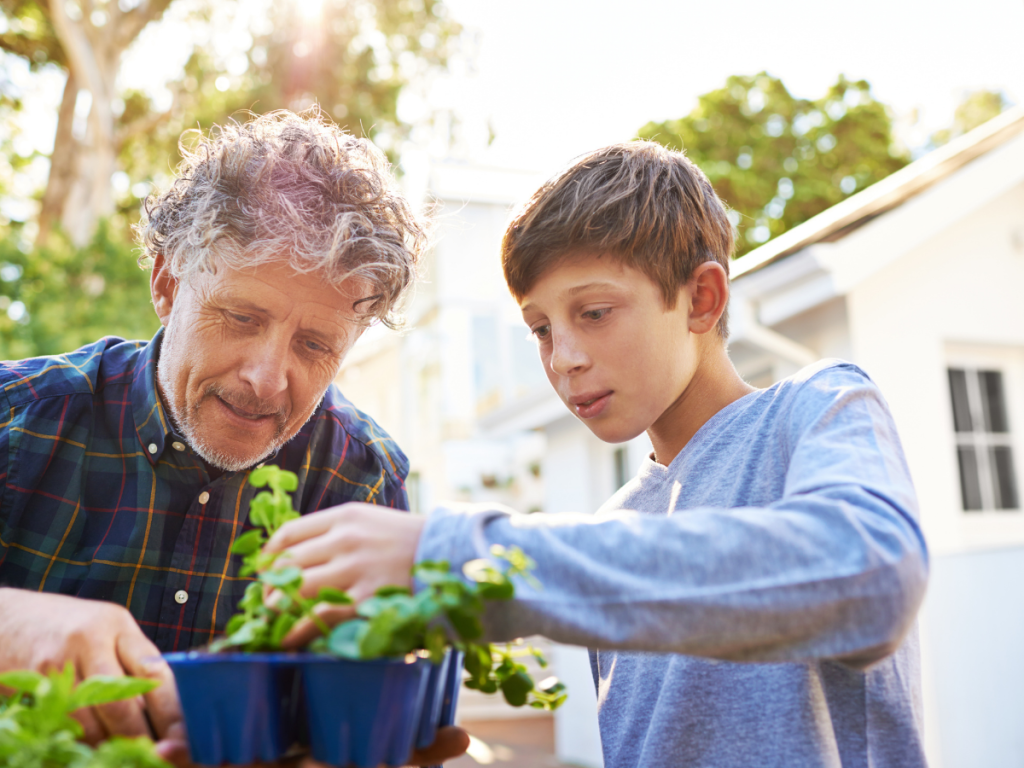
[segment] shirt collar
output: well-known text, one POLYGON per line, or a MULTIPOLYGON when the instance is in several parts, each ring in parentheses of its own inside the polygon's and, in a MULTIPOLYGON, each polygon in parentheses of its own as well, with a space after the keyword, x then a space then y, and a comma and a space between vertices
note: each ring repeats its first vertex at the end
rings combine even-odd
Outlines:
POLYGON ((159 395, 156 383, 156 368, 164 331, 161 326, 150 342, 141 351, 135 365, 131 390, 131 403, 137 435, 143 451, 152 465, 156 464, 166 445, 173 436, 171 423, 165 411, 159 395))

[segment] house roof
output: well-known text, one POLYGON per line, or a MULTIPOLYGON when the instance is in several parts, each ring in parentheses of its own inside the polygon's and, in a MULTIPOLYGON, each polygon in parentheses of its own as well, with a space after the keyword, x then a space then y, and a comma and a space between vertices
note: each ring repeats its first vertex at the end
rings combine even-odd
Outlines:
POLYGON ((736 260, 731 267, 732 279, 737 279, 817 243, 837 241, 879 215, 899 206, 984 154, 1000 146, 1024 131, 1024 105, 1009 110, 858 193, 839 203, 736 260))

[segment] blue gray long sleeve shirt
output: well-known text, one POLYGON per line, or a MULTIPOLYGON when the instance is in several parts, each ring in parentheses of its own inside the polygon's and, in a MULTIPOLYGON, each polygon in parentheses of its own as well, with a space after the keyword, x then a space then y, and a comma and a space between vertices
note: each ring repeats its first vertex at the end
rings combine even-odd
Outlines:
POLYGON ((519 516, 494 509, 440 508, 427 520, 417 559, 447 559, 456 567, 487 554, 491 544, 518 545, 536 561, 541 590, 519 583, 515 600, 490 611, 486 628, 494 640, 533 634, 591 647, 606 768, 633 766, 861 766, 905 768, 924 765, 921 730, 918 649, 913 624, 927 580, 927 550, 917 522, 916 498, 892 419, 878 389, 858 367, 834 361, 813 365, 795 376, 730 404, 707 422, 668 467, 651 461, 594 516, 569 514, 519 516))

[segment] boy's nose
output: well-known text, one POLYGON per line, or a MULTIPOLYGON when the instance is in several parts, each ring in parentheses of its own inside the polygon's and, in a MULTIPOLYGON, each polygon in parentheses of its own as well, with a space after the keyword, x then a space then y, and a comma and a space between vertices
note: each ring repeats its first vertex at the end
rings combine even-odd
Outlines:
POLYGON ((561 338, 555 337, 553 341, 551 358, 549 363, 552 371, 559 375, 570 375, 581 372, 589 364, 589 359, 585 352, 573 337, 563 337, 561 338))

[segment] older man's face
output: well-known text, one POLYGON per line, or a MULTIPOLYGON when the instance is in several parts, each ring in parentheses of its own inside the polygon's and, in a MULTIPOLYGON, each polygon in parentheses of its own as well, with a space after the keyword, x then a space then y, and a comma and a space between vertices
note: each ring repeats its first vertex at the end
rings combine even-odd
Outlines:
POLYGON ((343 286, 341 290, 323 282, 319 274, 299 274, 285 263, 272 263, 241 271, 221 267, 215 274, 203 273, 190 284, 174 280, 158 258, 152 282, 154 304, 166 328, 158 364, 158 382, 161 395, 176 424, 191 446, 210 464, 229 471, 243 470, 271 454, 295 435, 313 413, 344 358, 364 329, 352 306, 363 286, 343 286))

